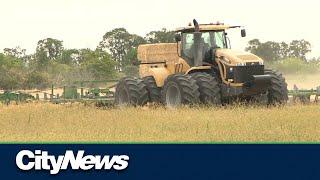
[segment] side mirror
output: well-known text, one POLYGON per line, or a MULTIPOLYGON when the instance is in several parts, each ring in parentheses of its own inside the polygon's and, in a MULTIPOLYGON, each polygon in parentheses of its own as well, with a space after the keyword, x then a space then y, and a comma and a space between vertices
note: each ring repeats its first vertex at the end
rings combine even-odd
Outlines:
POLYGON ((246 30, 245 29, 241 29, 241 37, 246 37, 246 30))
POLYGON ((181 35, 179 34, 175 34, 175 41, 177 42, 181 41, 181 35))

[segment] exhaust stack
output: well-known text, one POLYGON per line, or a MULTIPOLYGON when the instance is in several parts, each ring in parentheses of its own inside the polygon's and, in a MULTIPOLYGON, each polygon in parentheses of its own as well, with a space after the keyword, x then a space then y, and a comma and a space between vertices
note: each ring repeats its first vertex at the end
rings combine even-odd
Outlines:
POLYGON ((202 37, 202 33, 200 32, 200 28, 198 23, 195 19, 193 20, 195 32, 193 33, 194 37, 194 66, 202 66, 203 64, 203 53, 204 43, 202 37))

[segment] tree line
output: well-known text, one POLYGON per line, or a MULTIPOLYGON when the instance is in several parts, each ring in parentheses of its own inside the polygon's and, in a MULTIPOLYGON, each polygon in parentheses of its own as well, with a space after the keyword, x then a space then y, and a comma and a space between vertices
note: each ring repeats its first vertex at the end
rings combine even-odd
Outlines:
MULTIPOLYGON (((137 75, 138 67, 133 65, 137 58, 137 48, 140 44, 153 43, 166 43, 175 42, 174 38, 175 32, 164 29, 147 33, 144 37, 134 34, 129 33, 125 28, 117 28, 105 33, 100 42, 94 50, 88 49, 68 49, 64 47, 62 40, 51 38, 39 40, 37 44, 35 53, 31 54, 26 54, 26 50, 20 47, 12 48, 5 48, 0 55, 0 89, 20 89, 45 88, 52 84, 61 85, 70 84, 71 82, 85 80, 102 80, 118 78, 125 75, 137 75)), ((306 56, 311 50, 311 45, 308 41, 302 40, 294 40, 288 44, 284 42, 275 42, 271 41, 263 42, 257 39, 249 40, 246 50, 259 56, 272 66, 280 67, 287 64, 300 67, 311 62, 319 62, 319 59, 307 60, 306 56), (299 63, 295 63, 298 59, 299 63), (291 62, 293 58, 294 63, 291 62)))
POLYGON ((134 60, 136 62, 137 50, 138 45, 147 43, 174 42, 174 37, 175 33, 166 29, 162 29, 158 31, 151 31, 144 37, 134 34, 129 33, 125 28, 117 28, 106 32, 101 41, 94 50, 88 49, 66 49, 63 44, 62 40, 50 38, 39 40, 37 44, 35 53, 27 55, 26 50, 20 47, 10 48, 5 48, 0 55, 0 89, 18 89, 45 88, 52 84, 60 85, 70 83, 74 81, 89 80, 102 80, 118 78, 124 74, 131 75, 137 73, 138 68, 132 65, 134 60))
POLYGON ((252 53, 257 55, 263 59, 269 62, 273 62, 278 61, 282 59, 289 58, 298 58, 303 60, 306 61, 307 59, 306 57, 307 53, 311 52, 311 46, 310 42, 307 41, 302 39, 303 40, 295 40, 291 41, 288 45, 286 42, 276 42, 272 41, 262 42, 261 43, 259 39, 253 39, 248 42, 248 46, 246 47, 246 51, 248 51, 252 53))
POLYGON ((307 55, 311 52, 311 43, 303 39, 301 40, 294 40, 289 43, 283 42, 276 42, 272 41, 262 42, 258 39, 254 39, 249 41, 245 50, 257 55, 265 60, 265 64, 270 68, 276 69, 284 73, 296 74, 315 73, 320 73, 320 58, 313 57, 308 59, 307 55))

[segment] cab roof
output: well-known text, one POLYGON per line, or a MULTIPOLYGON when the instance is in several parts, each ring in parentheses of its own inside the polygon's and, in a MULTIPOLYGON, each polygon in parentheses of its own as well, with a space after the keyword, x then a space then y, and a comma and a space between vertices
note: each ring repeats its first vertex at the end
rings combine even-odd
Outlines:
MULTIPOLYGON (((217 31, 224 30, 232 28, 241 27, 239 26, 232 26, 221 24, 201 24, 199 25, 200 31, 217 31)), ((186 27, 181 27, 176 29, 175 31, 178 32, 193 32, 195 31, 195 27, 193 26, 188 26, 186 27)))

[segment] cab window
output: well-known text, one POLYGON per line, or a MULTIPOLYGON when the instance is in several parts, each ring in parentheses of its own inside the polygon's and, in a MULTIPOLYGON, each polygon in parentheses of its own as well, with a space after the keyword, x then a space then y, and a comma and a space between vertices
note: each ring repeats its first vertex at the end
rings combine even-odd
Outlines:
MULTIPOLYGON (((209 32, 202 32, 202 37, 204 44, 204 51, 207 51, 211 49, 212 48, 226 48, 225 35, 224 31, 211 31, 209 32)), ((182 54, 188 61, 192 61, 194 57, 193 58, 195 50, 194 49, 194 37, 193 33, 183 33, 182 36, 182 54)), ((187 63, 192 64, 191 62, 189 63, 189 62, 187 63)))
POLYGON ((225 37, 224 32, 215 32, 214 35, 215 43, 217 47, 222 48, 226 48, 225 37))

